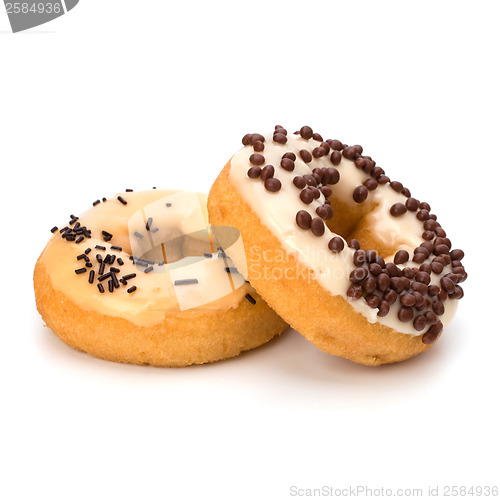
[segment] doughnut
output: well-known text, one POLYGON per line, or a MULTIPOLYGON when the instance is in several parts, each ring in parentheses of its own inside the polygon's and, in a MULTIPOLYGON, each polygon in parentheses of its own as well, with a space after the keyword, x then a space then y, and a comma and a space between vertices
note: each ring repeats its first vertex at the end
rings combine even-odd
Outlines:
POLYGON ((425 351, 435 342, 454 315, 463 293, 461 284, 468 277, 462 264, 464 251, 452 248, 450 240, 428 204, 411 196, 410 190, 398 181, 392 181, 381 167, 357 145, 350 146, 338 140, 326 140, 307 125, 291 135, 281 126, 276 126, 272 135, 247 134, 242 138, 243 146, 226 165, 211 188, 208 201, 210 224, 235 226, 240 231, 245 252, 232 247, 228 252, 236 266, 264 299, 286 322, 323 351, 363 364, 373 366, 405 360, 425 351))
MULTIPOLYGON (((287 328, 286 324, 264 301, 238 272, 212 232, 207 222, 206 195, 188 192, 153 189, 139 192, 127 190, 108 199, 96 200, 91 208, 79 216, 71 215, 68 224, 61 228, 52 227, 52 236, 39 258, 34 269, 34 287, 37 308, 47 326, 69 346, 106 360, 144 365, 181 367, 192 364, 201 364, 233 357, 244 351, 260 346, 287 328)), ((219 229, 222 235, 232 232, 231 244, 238 246, 239 232, 219 229)))

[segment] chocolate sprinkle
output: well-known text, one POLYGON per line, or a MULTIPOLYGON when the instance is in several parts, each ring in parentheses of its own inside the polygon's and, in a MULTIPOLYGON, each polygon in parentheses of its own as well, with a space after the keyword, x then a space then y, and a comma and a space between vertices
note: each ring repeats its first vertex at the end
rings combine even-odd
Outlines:
POLYGON ((327 151, 322 147, 321 146, 313 149, 312 154, 314 158, 319 158, 326 155, 327 151))
POLYGON ((102 262, 101 261, 98 273, 99 275, 103 275, 105 268, 105 264, 106 263, 102 262))
POLYGON ((378 185, 377 181, 371 178, 369 178, 365 180, 363 184, 369 191, 371 191, 375 190, 378 186, 378 185))
POLYGON ((257 166, 261 165, 265 163, 265 159, 263 155, 257 153, 253 153, 250 157, 249 159, 252 164, 257 166))
POLYGON ((339 165, 342 159, 342 154, 340 151, 334 150, 330 156, 330 160, 333 164, 334 165, 339 165))
POLYGON ((372 308, 376 308, 379 307, 381 300, 379 296, 372 294, 368 294, 365 298, 366 303, 372 308))
POLYGON ((325 231, 325 227, 324 223, 321 218, 316 217, 311 220, 311 230, 314 235, 319 237, 323 235, 325 231))
POLYGON ((273 135, 273 141, 277 142, 278 143, 284 144, 287 142, 287 138, 286 135, 279 133, 277 133, 273 135))
POLYGON ((378 310, 377 316, 382 317, 386 317, 390 310, 390 305, 388 301, 386 300, 381 300, 381 301, 378 307, 379 307, 379 312, 378 310))
POLYGON ((408 322, 412 320, 414 316, 414 313, 412 308, 402 306, 398 313, 398 318, 403 322, 408 322))
POLYGON ((418 200, 414 199, 416 198, 408 198, 405 203, 406 206, 409 211, 416 212, 418 208, 419 204, 418 200))
POLYGON ((246 294, 245 297, 251 304, 255 305, 256 304, 256 300, 249 294, 246 294))
POLYGON ((402 264, 408 261, 409 259, 409 253, 405 250, 399 250, 395 255, 394 259, 394 263, 397 264, 402 264))
POLYGON ((103 236, 104 241, 108 242, 109 241, 113 238, 113 235, 110 233, 104 230, 100 232, 103 236))
POLYGON ((261 141, 255 141, 253 145, 253 147, 254 151, 258 152, 262 152, 263 151, 265 147, 264 148, 264 143, 261 141))
POLYGON ((362 286, 356 284, 352 284, 348 289, 347 292, 347 296, 352 299, 356 300, 360 298, 363 294, 363 290, 362 286))
POLYGON ((119 285, 118 280, 115 274, 113 273, 112 273, 111 277, 114 289, 115 288, 119 288, 119 285))
POLYGON ((306 211, 304 210, 300 210, 296 215, 296 223, 298 227, 305 230, 310 229, 311 225, 312 218, 310 214, 306 211))
POLYGON ((348 148, 343 149, 342 153, 344 157, 350 160, 355 160, 358 154, 358 153, 357 149, 353 146, 346 147, 348 148))
POLYGON ((427 345, 430 345, 434 343, 437 339, 443 328, 443 325, 440 320, 430 327, 428 331, 422 336, 422 342, 427 345))
POLYGON ((280 163, 281 168, 282 168, 285 170, 290 172, 294 170, 295 166, 294 161, 289 158, 283 158, 280 163))
POLYGON ((250 168, 249 169, 247 172, 248 177, 254 179, 260 177, 261 173, 261 168, 257 166, 254 166, 250 168))
POLYGON ((303 176, 297 176, 293 178, 293 183, 297 188, 302 189, 306 186, 306 182, 303 176))
POLYGON ((427 325, 427 321, 424 315, 418 315, 414 320, 413 324, 414 328, 418 331, 422 331, 425 327, 427 325))
POLYGON ((108 272, 106 273, 101 276, 99 276, 98 281, 101 282, 111 277, 112 273, 110 272, 108 272))
POLYGON ((327 170, 328 176, 328 180, 326 183, 330 185, 334 185, 338 183, 340 179, 340 175, 337 169, 333 167, 328 167, 327 170))
POLYGON ((350 273, 349 280, 353 283, 361 283, 366 279, 368 275, 368 271, 366 268, 362 267, 357 267, 350 273))
POLYGON ((281 188, 281 183, 279 179, 275 178, 269 178, 265 180, 264 185, 266 190, 270 192, 278 192, 281 188))
POLYGON ((328 246, 331 251, 335 253, 339 253, 340 252, 344 249, 344 240, 337 236, 335 237, 334 237, 329 241, 328 246))
POLYGON ((300 130, 300 134, 302 138, 307 139, 311 139, 313 135, 313 130, 308 126, 303 126, 300 130))
POLYGON ((334 150, 338 150, 339 151, 343 149, 343 145, 341 141, 337 140, 332 140, 330 139, 326 141, 330 147, 334 150))
POLYGON ((450 252, 450 256, 452 260, 462 260, 464 257, 464 252, 460 249, 455 249, 450 252))
POLYGON ((362 185, 360 185, 355 188, 353 192, 353 198, 356 203, 361 203, 365 201, 368 195, 368 190, 366 186, 362 185))
POLYGON ((243 137, 242 141, 243 145, 252 145, 257 141, 265 142, 265 139, 263 135, 254 133, 255 134, 247 134, 243 137))
POLYGON ((312 161, 312 157, 311 153, 307 150, 306 149, 302 149, 299 153, 302 159, 305 163, 309 163, 312 161))
POLYGON ((260 176, 263 182, 269 178, 272 178, 274 175, 275 171, 274 166, 270 165, 266 165, 261 171, 260 176))
POLYGON ((395 217, 401 216, 407 212, 407 208, 404 204, 400 203, 395 203, 395 204, 391 206, 390 211, 391 215, 395 217))

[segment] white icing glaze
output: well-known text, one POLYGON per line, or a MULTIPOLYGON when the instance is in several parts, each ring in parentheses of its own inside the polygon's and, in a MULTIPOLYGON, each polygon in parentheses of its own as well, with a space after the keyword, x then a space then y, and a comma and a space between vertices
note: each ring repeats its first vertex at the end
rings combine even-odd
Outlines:
POLYGON ((221 258, 217 253, 217 244, 207 229, 206 195, 194 193, 162 190, 120 193, 107 201, 93 207, 79 216, 79 222, 92 231, 92 236, 78 244, 64 240, 58 232, 54 234, 41 256, 41 261, 46 267, 54 288, 62 293, 84 310, 96 311, 109 316, 124 318, 140 326, 151 326, 163 321, 166 314, 195 315, 237 307, 246 294, 255 292, 239 273, 227 273, 225 268, 233 266, 228 258, 221 258), (120 267, 116 262, 112 265, 120 269, 119 277, 132 273, 138 275, 112 293, 99 293, 97 288, 98 266, 94 259, 97 252, 104 257, 108 253, 122 258, 124 264, 120 267), (85 261, 76 259, 88 248, 93 249, 89 254, 96 276, 93 286, 88 283, 89 270, 84 274, 76 275, 75 270, 84 267, 85 261), (143 267, 136 266, 129 258, 131 254, 155 261, 154 271, 146 274, 143 267), (198 284, 174 286, 175 280, 198 279, 198 284), (104 242, 101 235, 102 229, 114 235, 111 241, 104 242), (152 217, 151 232, 144 229, 149 217, 152 217), (129 295, 125 289, 135 285, 138 289, 129 295), (128 202, 125 206, 116 199, 119 194, 128 202), (106 252, 95 249, 96 245, 106 246, 106 252), (122 247, 122 251, 109 249, 111 245, 122 247), (203 253, 214 253, 213 257, 205 257, 203 253), (167 265, 157 265, 166 258, 167 265), (135 236, 135 232, 141 233, 142 238, 135 236))
MULTIPOLYGON (((252 165, 248 159, 253 152, 252 146, 246 146, 234 155, 231 161, 230 181, 242 197, 259 217, 261 221, 280 241, 287 252, 295 256, 300 263, 313 271, 319 284, 333 295, 340 295, 348 300, 354 310, 362 314, 371 323, 378 322, 399 332, 416 336, 424 332, 415 330, 412 322, 402 323, 397 316, 398 307, 395 303, 386 317, 377 316, 378 309, 369 307, 363 299, 357 300, 348 299, 346 293, 350 285, 349 274, 355 267, 352 260, 354 251, 345 245, 344 250, 336 255, 328 250, 328 242, 335 236, 340 236, 325 226, 325 234, 317 238, 311 231, 299 229, 295 221, 298 210, 306 210, 313 217, 317 217, 315 210, 325 202, 324 194, 307 206, 299 197, 300 191, 293 183, 293 177, 312 173, 313 168, 333 167, 329 157, 315 158, 307 164, 302 161, 299 153, 302 148, 310 151, 321 144, 317 141, 304 139, 299 135, 288 134, 287 144, 273 142, 271 134, 266 137, 264 152, 265 163, 275 166, 275 177, 281 181, 281 190, 275 193, 267 191, 260 179, 250 179, 246 173, 252 165), (294 172, 289 172, 280 167, 281 157, 287 152, 293 152, 297 156, 294 172)), ((414 249, 422 243, 422 224, 411 211, 397 218, 390 215, 390 207, 397 202, 405 203, 406 197, 386 185, 381 185, 369 194, 366 202, 375 207, 365 216, 374 234, 388 246, 395 248, 393 255, 385 258, 385 262, 393 262, 394 254, 402 248, 410 253, 410 261, 399 268, 416 266, 411 261, 414 249)), ((353 161, 343 158, 336 167, 341 175, 339 183, 331 187, 335 198, 350 206, 356 206, 352 194, 355 187, 362 184, 368 176, 365 172, 355 166, 353 161)), ((445 313, 439 318, 445 327, 450 322, 456 311, 457 301, 448 298, 445 303, 445 313)), ((431 272, 431 284, 439 285, 439 277, 431 272)), ((452 271, 450 266, 445 266, 444 273, 452 271)), ((424 262, 430 262, 432 256, 424 262)))

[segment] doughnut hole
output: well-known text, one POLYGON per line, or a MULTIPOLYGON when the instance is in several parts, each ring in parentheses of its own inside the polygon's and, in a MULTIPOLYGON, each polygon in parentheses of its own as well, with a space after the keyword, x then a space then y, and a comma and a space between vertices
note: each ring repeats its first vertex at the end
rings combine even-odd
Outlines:
POLYGON ((139 255, 136 256, 143 259, 151 260, 157 263, 163 261, 167 263, 173 263, 185 257, 183 248, 184 244, 184 236, 181 236, 170 238, 166 241, 159 244, 139 255))
MULTIPOLYGON (((202 257, 205 254, 212 254, 212 249, 212 248, 208 234, 206 231, 200 231, 195 233, 183 236, 182 241, 182 257, 194 256, 198 256, 202 257)), ((217 249, 213 249, 214 253, 217 249)))
POLYGON ((385 259, 393 254, 401 248, 397 245, 389 245, 378 238, 374 230, 369 216, 367 215, 359 220, 351 234, 350 237, 358 240, 362 249, 374 249, 381 257, 385 259))
POLYGON ((175 247, 166 247, 163 245, 159 245, 141 255, 136 256, 142 259, 150 260, 157 263, 163 261, 168 263, 172 263, 177 261, 182 258, 182 247, 179 246, 175 247))
MULTIPOLYGON (((221 242, 214 237, 212 241, 206 229, 189 234, 178 236, 156 246, 139 257, 157 262, 163 261, 170 264, 187 257, 199 257, 204 258, 209 255, 219 252, 217 248, 221 246, 221 242)), ((234 243, 234 236, 230 234, 228 238, 226 235, 225 242, 229 245, 234 243)), ((217 228, 220 229, 226 229, 225 234, 230 232, 226 230, 231 228, 217 228)), ((223 231, 219 231, 216 235, 220 236, 223 231)))
POLYGON ((338 199, 332 194, 329 198, 333 211, 333 217, 329 221, 325 221, 329 229, 343 237, 347 242, 352 238, 351 234, 354 232, 358 222, 370 212, 371 208, 367 202, 360 204, 348 204, 338 199))
POLYGON ((158 245, 138 257, 156 262, 162 261, 171 264, 187 257, 204 257, 204 253, 211 254, 212 252, 210 241, 206 232, 200 231, 191 235, 182 235, 171 239, 158 245), (205 234, 204 238, 201 233, 205 234))
POLYGON ((393 254, 398 248, 388 245, 383 242, 374 234, 369 221, 369 215, 377 206, 377 204, 366 201, 360 204, 348 204, 336 198, 333 195, 329 197, 334 214, 332 219, 326 222, 329 229, 333 232, 340 235, 348 242, 352 239, 357 239, 362 249, 373 249, 384 258, 393 254))

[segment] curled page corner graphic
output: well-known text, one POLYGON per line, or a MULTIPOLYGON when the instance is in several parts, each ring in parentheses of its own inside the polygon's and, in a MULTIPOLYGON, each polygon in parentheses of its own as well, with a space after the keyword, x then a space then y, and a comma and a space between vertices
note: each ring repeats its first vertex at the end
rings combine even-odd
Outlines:
POLYGON ((65 0, 66 7, 66 11, 69 11, 73 9, 79 2, 79 0, 65 0))
POLYGON ((79 2, 79 0, 23 0, 19 2, 4 0, 5 8, 13 33, 23 31, 49 22, 63 15, 74 8, 79 2))

